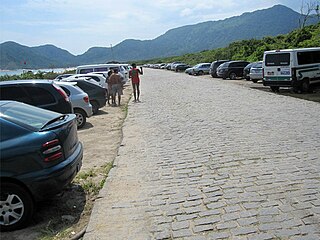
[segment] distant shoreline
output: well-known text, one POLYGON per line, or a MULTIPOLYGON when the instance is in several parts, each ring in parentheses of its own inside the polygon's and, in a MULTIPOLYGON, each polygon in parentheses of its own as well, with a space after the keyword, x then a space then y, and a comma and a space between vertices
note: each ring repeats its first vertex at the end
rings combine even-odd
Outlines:
POLYGON ((10 75, 9 76, 15 75, 19 75, 30 71, 34 73, 41 72, 49 72, 62 73, 69 70, 73 70, 76 68, 54 68, 50 69, 20 69, 10 70, 0 69, 0 76, 10 75))

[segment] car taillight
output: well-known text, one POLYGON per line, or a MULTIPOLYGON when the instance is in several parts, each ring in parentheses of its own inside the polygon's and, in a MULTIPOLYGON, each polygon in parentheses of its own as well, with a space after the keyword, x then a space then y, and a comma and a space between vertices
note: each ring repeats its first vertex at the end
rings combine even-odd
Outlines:
POLYGON ((90 97, 86 96, 83 98, 84 102, 89 103, 89 98, 90 97))
POLYGON ((58 139, 55 139, 53 140, 45 143, 41 146, 43 147, 42 152, 44 156, 44 160, 45 162, 49 162, 57 160, 63 157, 62 148, 58 139))
POLYGON ((70 102, 69 97, 68 96, 62 88, 54 84, 53 86, 54 86, 59 93, 65 100, 65 101, 70 102))

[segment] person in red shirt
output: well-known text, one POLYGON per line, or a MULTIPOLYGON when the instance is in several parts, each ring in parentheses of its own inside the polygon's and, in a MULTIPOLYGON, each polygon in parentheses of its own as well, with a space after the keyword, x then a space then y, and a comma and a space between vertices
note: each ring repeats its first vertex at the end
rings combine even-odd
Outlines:
POLYGON ((134 102, 140 102, 139 98, 140 96, 140 87, 139 89, 140 84, 140 80, 139 76, 140 74, 143 75, 143 70, 141 66, 140 69, 137 68, 135 63, 132 64, 132 68, 129 72, 129 78, 131 78, 132 82, 133 91, 134 95, 134 102))

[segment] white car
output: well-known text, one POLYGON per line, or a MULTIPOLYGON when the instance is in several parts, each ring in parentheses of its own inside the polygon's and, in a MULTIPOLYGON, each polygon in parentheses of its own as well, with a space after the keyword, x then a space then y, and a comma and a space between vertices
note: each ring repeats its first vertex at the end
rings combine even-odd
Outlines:
POLYGON ((93 113, 92 106, 90 103, 89 99, 88 94, 78 87, 76 82, 75 82, 54 81, 58 85, 65 91, 69 98, 71 102, 73 109, 74 113, 76 116, 77 122, 77 126, 79 129, 83 127, 84 126, 86 122, 86 118, 92 117, 93 113))
POLYGON ((69 77, 61 79, 64 81, 70 81, 70 79, 77 79, 88 78, 92 79, 98 83, 101 87, 106 88, 106 77, 102 74, 92 73, 89 73, 85 74, 75 74, 69 77))

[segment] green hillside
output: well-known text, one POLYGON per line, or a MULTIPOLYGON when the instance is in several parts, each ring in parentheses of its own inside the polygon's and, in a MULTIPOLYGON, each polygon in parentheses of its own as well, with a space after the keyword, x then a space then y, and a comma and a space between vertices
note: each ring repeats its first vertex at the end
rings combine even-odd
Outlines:
POLYGON ((260 40, 254 39, 237 41, 230 44, 227 47, 210 50, 179 56, 164 58, 160 58, 139 62, 140 64, 149 63, 162 63, 178 61, 184 62, 190 65, 194 65, 201 62, 211 62, 220 59, 243 60, 250 61, 250 62, 262 60, 264 51, 270 50, 283 49, 313 47, 320 47, 320 23, 308 26, 301 29, 295 30, 288 34, 283 35, 279 35, 275 37, 265 37, 260 40))

